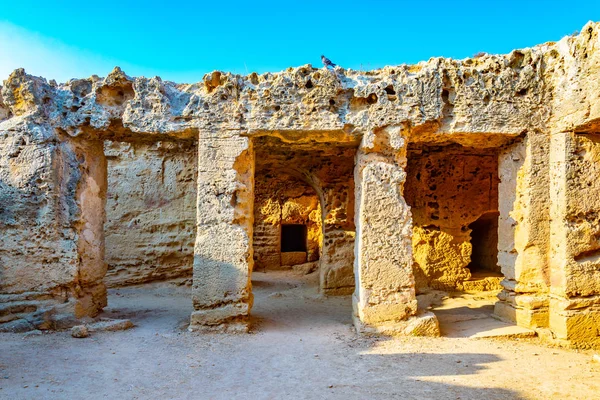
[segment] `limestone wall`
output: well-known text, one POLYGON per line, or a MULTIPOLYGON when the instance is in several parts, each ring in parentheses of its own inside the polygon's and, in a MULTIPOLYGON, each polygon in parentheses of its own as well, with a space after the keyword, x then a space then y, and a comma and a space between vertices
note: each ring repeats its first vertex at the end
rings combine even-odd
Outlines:
POLYGON ((75 141, 55 142, 49 130, 43 128, 31 129, 18 123, 0 130, 0 331, 24 331, 34 329, 53 329, 68 326, 77 318, 96 315, 106 304, 106 290, 102 281, 105 271, 102 226, 104 221, 103 202, 106 193, 105 162, 100 142, 91 142, 84 145, 75 141), (93 214, 85 213, 91 209, 99 211, 93 214))
MULTIPOLYGON (((430 287, 442 289, 454 289, 461 282, 471 277, 471 271, 467 268, 471 261, 472 247, 470 225, 486 213, 495 213, 498 209, 498 160, 497 149, 477 149, 453 145, 448 146, 416 146, 408 152, 407 178, 405 193, 406 200, 411 207, 413 219, 413 232, 414 270, 417 287, 430 287)), ((497 242, 490 245, 496 248, 497 242)))
POLYGON ((500 159, 499 262, 506 279, 498 313, 523 325, 547 326, 553 336, 576 345, 597 343, 595 238, 593 218, 599 190, 582 171, 595 169, 595 141, 573 136, 600 132, 600 50, 600 24, 588 23, 577 36, 501 55, 491 55, 461 60, 436 58, 414 65, 389 66, 375 71, 328 70, 307 65, 276 73, 240 75, 216 71, 193 84, 178 84, 155 78, 132 78, 117 68, 104 78, 95 76, 59 84, 16 70, 2 85, 0 101, 0 186, 1 212, 0 281, 3 324, 53 327, 65 316, 72 318, 95 315, 106 304, 104 248, 104 210, 107 178, 102 143, 107 140, 145 143, 169 140, 198 140, 198 167, 192 327, 196 329, 246 329, 252 302, 250 275, 253 262, 254 170, 262 161, 291 168, 288 172, 314 187, 323 209, 323 246, 321 262, 321 290, 326 293, 344 293, 354 288, 356 326, 416 332, 406 324, 425 321, 416 309, 411 240, 413 232, 412 216, 404 198, 407 142, 429 146, 455 144, 478 148, 506 148, 500 159), (264 144, 268 140, 279 141, 277 147, 264 144))
POLYGON ((316 192, 322 207, 322 230, 323 234, 320 265, 320 292, 331 295, 350 294, 354 288, 353 264, 354 260, 354 188, 353 171, 356 150, 353 144, 340 145, 335 134, 319 133, 320 138, 316 142, 296 143, 291 138, 261 137, 255 139, 257 175, 257 181, 266 173, 276 176, 283 172, 309 184, 316 192))
MULTIPOLYGON (((307 226, 307 254, 303 262, 311 262, 319 260, 323 237, 322 226, 322 213, 319 199, 315 191, 306 183, 294 177, 284 173, 274 174, 259 171, 255 180, 254 215, 254 270, 278 269, 282 268, 281 251, 281 224, 302 224, 307 226)), ((289 267, 290 263, 284 263, 289 267)))
POLYGON ((193 250, 195 238, 197 148, 194 142, 123 143, 107 141, 104 146, 108 167, 108 182, 105 231, 106 249, 105 261, 109 265, 105 281, 110 287, 180 277, 192 277, 193 250))
POLYGON ((499 160, 499 209, 500 213, 499 224, 498 261, 504 278, 502 282, 503 290, 495 307, 495 312, 498 316, 515 322, 522 326, 536 328, 548 326, 548 290, 550 283, 550 271, 548 261, 550 246, 550 215, 551 197, 549 159, 549 147, 550 139, 548 135, 538 134, 518 141, 502 150, 499 160))
POLYGON ((552 205, 550 211, 551 219, 550 278, 551 284, 549 325, 556 338, 579 347, 600 346, 600 195, 600 182, 598 178, 600 171, 600 134, 576 134, 569 132, 553 134, 550 146, 550 181, 552 205))

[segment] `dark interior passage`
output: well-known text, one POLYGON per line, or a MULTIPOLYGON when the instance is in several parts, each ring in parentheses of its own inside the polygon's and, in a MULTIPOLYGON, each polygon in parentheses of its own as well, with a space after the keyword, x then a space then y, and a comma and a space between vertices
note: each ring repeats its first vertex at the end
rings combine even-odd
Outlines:
POLYGON ((472 273, 490 271, 500 273, 500 268, 498 264, 498 222, 499 212, 490 212, 484 214, 468 226, 471 230, 471 240, 472 248, 471 261, 468 267, 472 273))
POLYGON ((306 252, 307 248, 307 229, 306 225, 300 224, 283 224, 281 227, 281 252, 306 252))

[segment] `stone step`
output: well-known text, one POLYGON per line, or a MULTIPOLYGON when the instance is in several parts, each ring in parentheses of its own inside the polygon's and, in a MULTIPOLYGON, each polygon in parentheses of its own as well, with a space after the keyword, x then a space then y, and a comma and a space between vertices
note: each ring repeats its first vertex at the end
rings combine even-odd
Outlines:
POLYGON ((4 303, 0 304, 0 318, 4 317, 11 314, 30 313, 35 312, 40 305, 40 301, 19 301, 15 302, 4 303))
POLYGON ((490 317, 485 319, 472 319, 450 323, 444 323, 440 322, 441 329, 443 336, 451 337, 472 338, 513 338, 532 337, 536 335, 535 331, 525 328, 499 321, 490 317))
POLYGON ((439 322, 442 323, 453 323, 471 320, 477 320, 490 318, 490 314, 482 312, 480 313, 473 312, 471 313, 453 313, 441 312, 438 310, 434 310, 439 322))
POLYGON ((502 285, 501 287, 500 282, 504 279, 503 276, 489 276, 483 277, 475 276, 470 279, 462 282, 459 285, 459 290, 467 292, 477 292, 498 291, 502 290, 502 285))
POLYGON ((3 331, 12 331, 12 328, 7 328, 17 323, 16 321, 26 317, 30 317, 37 313, 43 313, 57 304, 57 301, 53 300, 29 300, 25 301, 16 301, 4 303, 0 303, 0 330, 3 331))

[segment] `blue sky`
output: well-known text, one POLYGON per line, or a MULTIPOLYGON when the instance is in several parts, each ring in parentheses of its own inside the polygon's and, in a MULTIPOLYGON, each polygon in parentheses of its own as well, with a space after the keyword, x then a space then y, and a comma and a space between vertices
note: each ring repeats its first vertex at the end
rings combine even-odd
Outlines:
POLYGON ((320 67, 320 55, 325 54, 333 61, 347 68, 368 69, 426 60, 434 56, 465 58, 479 52, 506 53, 513 49, 559 39, 580 29, 589 20, 600 21, 600 1, 485 1, 351 1, 339 2, 331 0, 277 1, 143 1, 22 1, 5 1, 0 8, 0 80, 4 80, 14 68, 23 67, 30 73, 63 82, 72 77, 104 76, 117 64, 132 76, 160 76, 164 79, 182 82, 197 82, 206 73, 216 69, 242 73, 274 71, 309 63, 320 67))

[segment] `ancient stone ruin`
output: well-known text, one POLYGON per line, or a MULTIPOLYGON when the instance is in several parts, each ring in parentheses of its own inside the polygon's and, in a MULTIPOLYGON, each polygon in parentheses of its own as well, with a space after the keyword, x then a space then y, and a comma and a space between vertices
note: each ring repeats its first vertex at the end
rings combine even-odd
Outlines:
POLYGON ((588 23, 579 35, 502 55, 485 55, 463 60, 436 58, 414 65, 401 65, 373 71, 317 69, 308 65, 276 73, 237 75, 215 71, 196 84, 178 84, 157 78, 131 78, 117 68, 105 78, 74 79, 62 85, 15 70, 2 86, 0 100, 0 330, 61 329, 98 314, 107 304, 107 287, 193 276, 191 330, 246 331, 253 302, 251 272, 285 268, 318 270, 321 294, 331 296, 352 294, 354 323, 359 331, 389 334, 439 335, 436 315, 418 307, 417 295, 428 288, 447 290, 501 290, 494 310, 497 317, 537 331, 543 339, 575 347, 600 347, 600 24, 588 23))

